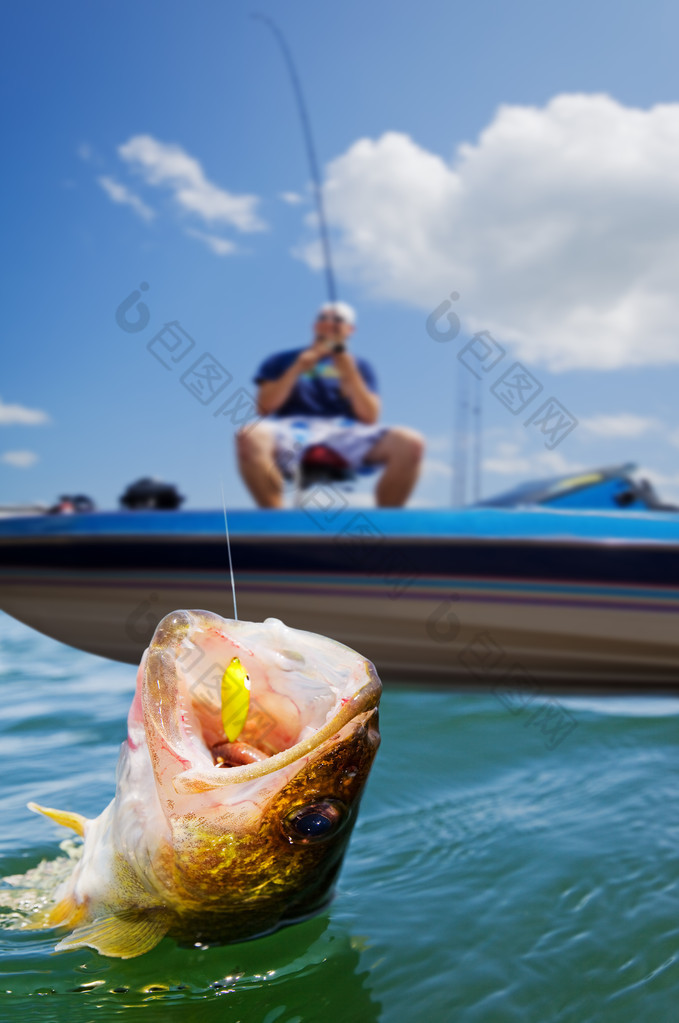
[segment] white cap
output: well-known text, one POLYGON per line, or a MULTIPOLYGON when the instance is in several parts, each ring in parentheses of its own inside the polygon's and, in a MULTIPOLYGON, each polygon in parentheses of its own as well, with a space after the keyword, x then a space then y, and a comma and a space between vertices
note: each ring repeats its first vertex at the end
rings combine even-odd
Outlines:
POLYGON ((342 301, 324 303, 320 308, 317 315, 328 313, 333 313, 340 317, 352 326, 356 326, 356 312, 350 305, 342 301))

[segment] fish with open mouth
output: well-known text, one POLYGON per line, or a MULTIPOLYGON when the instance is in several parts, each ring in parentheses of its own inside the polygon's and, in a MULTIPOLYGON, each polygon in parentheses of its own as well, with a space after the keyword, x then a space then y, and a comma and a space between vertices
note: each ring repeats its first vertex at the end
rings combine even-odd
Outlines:
MULTIPOLYGON (((192 943, 232 942, 261 935, 316 913, 328 904, 357 814, 360 798, 379 744, 378 712, 381 684, 372 664, 344 645, 322 636, 290 628, 274 618, 258 623, 226 620, 211 612, 178 610, 166 616, 159 624, 139 667, 136 691, 128 718, 128 737, 121 747, 115 797, 98 818, 28 804, 83 836, 82 854, 46 906, 28 915, 25 926, 72 928, 56 950, 92 947, 104 955, 128 958, 148 952, 165 936, 192 943), (230 694, 241 706, 225 711, 230 694)), ((23 878, 6 879, 20 892, 23 878)), ((1 902, 13 905, 5 890, 1 902)))

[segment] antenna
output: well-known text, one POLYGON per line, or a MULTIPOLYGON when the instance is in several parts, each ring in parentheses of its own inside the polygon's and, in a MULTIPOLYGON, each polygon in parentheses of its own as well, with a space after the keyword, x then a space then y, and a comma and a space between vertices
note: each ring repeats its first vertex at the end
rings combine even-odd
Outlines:
POLYGON ((222 479, 221 487, 225 527, 229 564, 233 600, 234 610, 234 619, 238 621, 237 603, 236 601, 235 584, 231 551, 228 523, 224 491, 224 485, 222 479))
POLYGON ((467 489, 467 462, 469 434, 469 406, 467 369, 462 363, 458 363, 457 376, 457 404, 455 418, 453 464, 453 506, 460 507, 466 505, 467 489))
POLYGON ((279 45, 286 63, 294 91, 303 131, 309 164, 314 185, 314 189, 324 261, 328 300, 333 303, 337 300, 337 294, 331 256, 330 242, 324 207, 322 188, 309 116, 299 78, 291 52, 284 35, 276 23, 270 17, 257 13, 251 16, 265 23, 274 35, 279 45))
POLYGON ((473 497, 474 503, 479 503, 481 496, 482 448, 482 431, 483 399, 482 382, 480 378, 475 377, 475 392, 473 412, 474 420, 473 424, 474 450, 474 476, 473 497))

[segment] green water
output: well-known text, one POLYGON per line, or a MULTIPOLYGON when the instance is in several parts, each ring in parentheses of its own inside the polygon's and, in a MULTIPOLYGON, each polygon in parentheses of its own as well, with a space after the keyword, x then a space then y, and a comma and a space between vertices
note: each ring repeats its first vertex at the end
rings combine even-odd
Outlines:
MULTIPOLYGON (((254 942, 211 948, 180 948, 168 939, 146 956, 130 961, 107 960, 88 950, 54 955, 54 935, 1 930, 0 1021, 172 1020, 259 1023, 406 1021, 481 1023, 675 1022, 679 1017, 679 698, 558 698, 577 725, 557 745, 526 710, 513 713, 495 695, 387 688, 382 703, 382 742, 333 904, 324 915, 254 942)), ((0 615, 0 755, 2 764, 0 874, 17 873, 58 852, 64 830, 24 809, 29 799, 95 816, 113 795, 115 763, 134 684, 134 669, 72 651, 0 615)))

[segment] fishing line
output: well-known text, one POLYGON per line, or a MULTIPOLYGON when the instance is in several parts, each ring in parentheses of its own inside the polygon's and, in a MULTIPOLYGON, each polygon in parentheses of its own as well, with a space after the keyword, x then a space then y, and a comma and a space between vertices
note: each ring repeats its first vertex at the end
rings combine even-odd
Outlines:
POLYGON ((234 609, 234 619, 238 622, 238 617, 235 587, 235 583, 231 552, 230 539, 225 499, 223 479, 221 482, 221 488, 225 526, 228 554, 230 574, 234 609))
POLYGON ((337 300, 337 294, 332 262, 330 242, 325 213, 322 188, 311 125, 300 81, 290 49, 281 30, 270 17, 258 13, 251 16, 266 24, 278 42, 288 69, 293 88, 302 125, 308 159, 314 186, 314 190, 324 262, 328 300, 333 303, 337 300))

